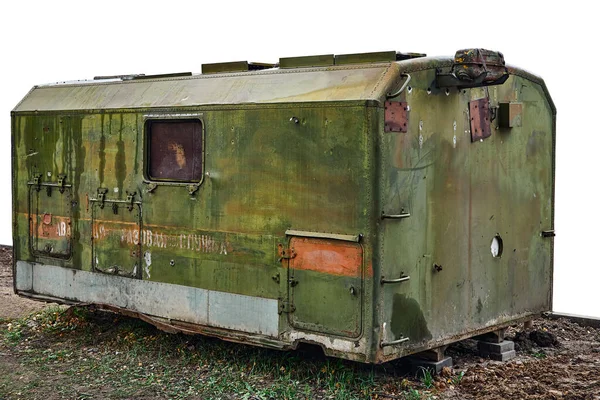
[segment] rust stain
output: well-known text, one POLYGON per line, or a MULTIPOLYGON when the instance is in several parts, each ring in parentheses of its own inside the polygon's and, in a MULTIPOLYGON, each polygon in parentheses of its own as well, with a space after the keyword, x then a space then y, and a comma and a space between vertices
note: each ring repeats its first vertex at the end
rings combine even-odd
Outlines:
POLYGON ((471 138, 472 142, 484 139, 491 136, 491 123, 489 113, 489 101, 486 97, 482 99, 476 100, 469 102, 469 106, 471 123, 471 138))
POLYGON ((406 102, 385 101, 384 116, 385 121, 384 130, 386 132, 401 132, 405 133, 408 132, 408 107, 406 102))
POLYGON ((291 262, 293 269, 308 270, 335 275, 344 276, 360 277, 362 275, 363 253, 362 247, 356 243, 349 243, 332 240, 307 238, 294 238, 291 242, 296 255, 291 262))
POLYGON ((71 236, 71 219, 63 216, 54 216, 48 213, 43 214, 32 214, 30 217, 30 232, 36 232, 38 238, 57 240, 71 236))
POLYGON ((43 224, 47 225, 51 225, 52 219, 52 215, 47 213, 43 215, 43 224))

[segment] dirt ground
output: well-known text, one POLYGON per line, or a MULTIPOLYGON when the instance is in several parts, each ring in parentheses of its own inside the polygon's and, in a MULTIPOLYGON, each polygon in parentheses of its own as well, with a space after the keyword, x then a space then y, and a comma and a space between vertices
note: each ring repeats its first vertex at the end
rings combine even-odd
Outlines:
POLYGON ((12 262, 12 248, 7 246, 0 246, 0 319, 9 319, 22 317, 39 310, 43 309, 47 304, 22 298, 13 293, 12 262))
POLYGON ((93 312, 82 318, 79 311, 53 312, 49 315, 17 320, 49 305, 24 299, 12 294, 11 248, 0 247, 0 399, 130 398, 273 399, 285 398, 320 399, 480 399, 489 400, 512 399, 583 399, 600 400, 600 329, 585 327, 564 319, 539 318, 528 331, 521 325, 507 329, 507 337, 515 342, 517 357, 507 362, 496 362, 478 356, 476 340, 466 340, 453 345, 446 351, 454 360, 454 368, 429 381, 404 373, 393 364, 368 368, 339 360, 303 358, 301 354, 262 350, 203 337, 183 337, 162 333, 151 327, 138 328, 140 323, 124 317, 107 317, 105 313, 93 312), (181 381, 190 371, 198 375, 192 380, 181 381), (256 364, 265 364, 263 372, 256 373, 256 364), (161 378, 171 383, 160 390, 161 378), (307 387, 297 392, 291 385, 299 388, 303 383, 307 387), (226 371, 233 371, 231 377, 223 374, 224 365, 226 371), (245 364, 253 366, 244 372, 245 364))

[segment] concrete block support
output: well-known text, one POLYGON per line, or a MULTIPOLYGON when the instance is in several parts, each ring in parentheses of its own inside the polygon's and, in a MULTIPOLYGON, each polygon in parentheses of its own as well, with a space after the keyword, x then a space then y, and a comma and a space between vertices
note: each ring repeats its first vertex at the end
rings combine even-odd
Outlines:
POLYGON ((414 374, 422 374, 423 369, 427 369, 436 375, 441 373, 442 369, 445 367, 452 368, 453 362, 451 357, 445 357, 438 361, 429 360, 416 356, 410 356, 406 358, 411 368, 411 372, 414 374))
POLYGON ((493 360, 500 361, 506 361, 511 359, 515 357, 516 353, 514 349, 514 343, 515 342, 504 340, 498 343, 482 341, 478 341, 478 348, 479 352, 482 357, 488 357, 493 360))

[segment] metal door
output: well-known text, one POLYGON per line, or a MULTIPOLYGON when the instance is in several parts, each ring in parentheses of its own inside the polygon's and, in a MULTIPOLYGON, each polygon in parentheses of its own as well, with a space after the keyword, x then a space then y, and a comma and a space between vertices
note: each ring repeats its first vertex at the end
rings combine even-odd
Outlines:
POLYGON ((40 183, 38 175, 34 182, 30 182, 29 195, 30 251, 33 255, 65 259, 70 257, 72 244, 71 235, 71 187, 64 184, 64 177, 58 182, 46 182, 40 183))
POLYGON ((91 200, 92 204, 92 271, 111 274, 141 279, 141 240, 140 235, 141 229, 141 206, 139 202, 118 200, 106 200, 101 197, 91 200))
POLYGON ((290 325, 300 329, 346 337, 357 337, 361 334, 362 326, 363 278, 363 250, 361 244, 326 238, 292 237, 289 244, 291 257, 289 264, 288 282, 289 286, 289 300, 293 310, 289 315, 290 325))

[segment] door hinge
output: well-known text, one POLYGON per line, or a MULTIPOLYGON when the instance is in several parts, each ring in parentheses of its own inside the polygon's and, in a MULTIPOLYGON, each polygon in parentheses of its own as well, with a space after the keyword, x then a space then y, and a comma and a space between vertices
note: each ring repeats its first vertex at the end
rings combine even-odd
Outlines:
POLYGON ((277 283, 280 283, 280 275, 281 274, 277 273, 270 278, 277 283))
POLYGON ((296 253, 293 248, 284 248, 283 244, 278 244, 278 249, 279 259, 278 261, 280 262, 285 259, 293 259, 296 255, 296 253))
POLYGON ((296 310, 295 306, 288 301, 281 301, 279 307, 279 314, 284 313, 292 313, 296 310))

